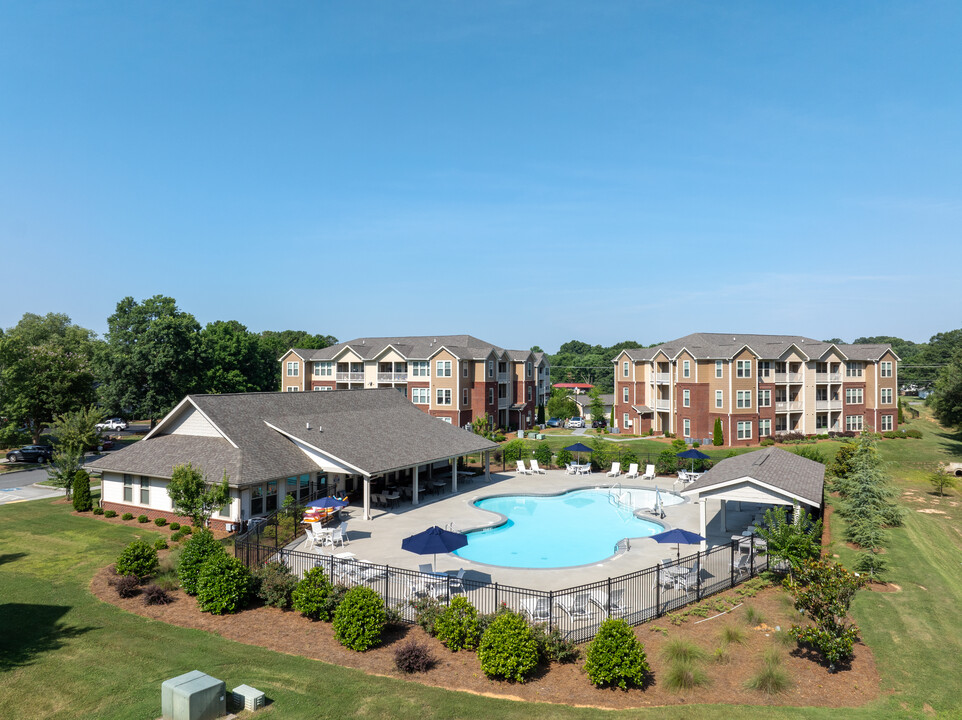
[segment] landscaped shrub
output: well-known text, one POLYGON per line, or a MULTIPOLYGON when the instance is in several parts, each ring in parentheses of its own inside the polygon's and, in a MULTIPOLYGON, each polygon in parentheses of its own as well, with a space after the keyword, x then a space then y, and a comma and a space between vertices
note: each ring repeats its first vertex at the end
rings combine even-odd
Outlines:
POLYGON ((242 561, 223 552, 210 555, 200 570, 197 586, 197 597, 199 606, 202 610, 216 614, 233 613, 243 607, 249 596, 252 584, 251 573, 242 561))
POLYGON ((142 514, 137 517, 138 522, 141 523, 146 523, 149 521, 149 517, 144 514, 142 514))
POLYGON ((595 638, 588 646, 585 670, 591 682, 598 687, 616 685, 624 690, 629 686, 642 686, 650 670, 643 647, 628 624, 622 619, 609 618, 603 622, 595 638))
POLYGON ((170 603, 174 600, 165 589, 155 584, 151 584, 146 587, 143 592, 145 605, 165 605, 170 603))
POLYGON ((673 449, 664 449, 658 456, 656 460, 656 473, 660 475, 666 475, 675 473, 678 469, 678 464, 679 460, 676 456, 676 451, 673 449))
POLYGON ((155 525, 159 527, 164 527, 167 523, 167 519, 163 517, 159 517, 154 520, 155 525))
POLYGON ((537 645, 539 657, 543 662, 571 663, 578 659, 580 652, 576 644, 566 638, 557 626, 548 631, 546 623, 539 623, 533 626, 533 635, 537 645))
POLYGON ((114 587, 119 597, 124 598, 134 597, 140 590, 140 579, 134 575, 122 575, 115 580, 114 587))
POLYGON ((169 526, 172 531, 176 531, 180 530, 181 526, 179 522, 175 521, 172 521, 169 526))
POLYGON ((476 647, 480 637, 478 629, 478 612, 465 596, 459 595, 452 599, 450 603, 437 618, 434 624, 435 636, 450 650, 456 652, 463 648, 471 649, 476 647))
POLYGON ((168 549, 169 545, 166 539, 160 536, 155 542, 153 546, 155 550, 161 550, 168 549))
POLYGON ((775 648, 770 648, 765 654, 762 668, 744 684, 748 689, 760 691, 770 695, 782 693, 788 690, 792 682, 787 672, 781 668, 781 658, 775 648))
POLYGON ((761 439, 760 446, 765 447, 773 446, 775 444, 775 440, 770 437, 766 437, 761 439))
POLYGON ((720 418, 716 418, 714 423, 712 444, 715 446, 722 446, 724 443, 724 439, 722 425, 720 418))
MULTIPOLYGON (((191 535, 194 529, 189 525, 181 525, 180 531, 186 535, 191 535)), ((206 528, 201 528, 202 531, 205 530, 209 533, 211 531, 204 529, 206 528)))
POLYGON ((537 645, 531 628, 521 615, 509 611, 498 614, 483 633, 479 646, 478 654, 482 670, 488 677, 524 682, 536 668, 539 659, 537 645))
POLYGON ((104 509, 100 507, 97 507, 93 508, 93 514, 96 515, 104 515, 105 513, 104 509))
POLYGON ((86 512, 91 510, 93 506, 90 488, 89 474, 85 470, 81 469, 75 473, 72 488, 72 503, 75 510, 79 512, 86 512))
POLYGON ((279 562, 268 562, 255 569, 253 573, 254 585, 254 594, 268 605, 284 609, 291 607, 292 594, 298 583, 297 578, 291 573, 290 569, 286 564, 279 562))
POLYGON ((394 662, 398 670, 405 673, 415 673, 428 671, 436 664, 436 660, 426 645, 412 640, 399 646, 394 653, 394 662))
POLYGON ((192 536, 184 545, 179 561, 178 570, 181 586, 189 595, 197 595, 201 568, 212 555, 225 554, 221 545, 208 530, 192 536))
POLYGON ((121 516, 122 520, 127 521, 131 520, 134 516, 130 512, 126 512, 121 516))
POLYGON ((117 512, 111 509, 109 509, 104 511, 104 517, 108 518, 112 518, 116 516, 117 512))
POLYGON ((552 453, 550 445, 545 442, 541 442, 536 448, 534 452, 534 457, 538 460, 539 466, 545 469, 551 467, 552 453))
MULTIPOLYGON (((431 596, 424 596, 411 601, 410 604, 414 610, 415 614, 415 621, 428 635, 435 636, 435 624, 440 614, 444 611, 445 607, 439 600, 431 596)), ((482 628, 479 632, 484 632, 482 628)), ((481 621, 483 622, 483 615, 481 621)))
POLYGON ((116 562, 116 571, 118 575, 132 575, 141 580, 153 574, 158 564, 157 551, 144 540, 136 540, 127 545, 116 562))
POLYGON ((905 432, 906 437, 916 439, 921 439, 923 436, 922 432, 916 428, 908 428, 905 432))
POLYGON ((357 586, 348 591, 334 613, 333 628, 337 639, 344 646, 357 651, 364 651, 378 645, 381 641, 386 618, 384 601, 379 594, 369 587, 357 586))
POLYGON ((569 464, 573 461, 574 457, 572 453, 565 449, 563 449, 558 452, 556 457, 558 466, 563 467, 569 464))
POLYGON ((336 608, 334 593, 334 588, 329 581, 325 570, 320 567, 314 567, 307 571, 292 591, 292 605, 294 610, 313 620, 332 620, 336 608))
POLYGON ((184 536, 183 535, 180 531, 176 531, 178 532, 173 533, 170 538, 170 541, 175 543, 181 541, 184 536))
POLYGON ((689 660, 678 660, 670 663, 668 669, 663 675, 664 683, 669 690, 675 691, 691 689, 708 683, 708 677, 702 668, 696 663, 689 660))

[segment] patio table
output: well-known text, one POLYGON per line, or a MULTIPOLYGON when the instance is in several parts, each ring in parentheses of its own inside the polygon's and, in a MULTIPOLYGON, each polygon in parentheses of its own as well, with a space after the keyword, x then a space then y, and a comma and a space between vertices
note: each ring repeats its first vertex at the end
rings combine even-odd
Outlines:
POLYGON ((675 565, 665 566, 664 571, 671 577, 673 585, 677 586, 679 578, 686 576, 692 571, 690 567, 675 565))

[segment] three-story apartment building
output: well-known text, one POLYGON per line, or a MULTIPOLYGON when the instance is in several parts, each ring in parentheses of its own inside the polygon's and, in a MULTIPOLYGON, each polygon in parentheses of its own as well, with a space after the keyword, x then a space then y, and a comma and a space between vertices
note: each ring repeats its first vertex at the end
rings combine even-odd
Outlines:
POLYGON ((543 402, 542 379, 548 376, 547 358, 542 353, 504 349, 468 335, 378 338, 359 338, 317 350, 291 349, 280 358, 282 373, 281 391, 293 392, 395 387, 421 409, 452 424, 463 426, 486 414, 493 426, 527 429, 533 425, 539 398, 543 402))
POLYGON ((898 420, 897 366, 899 359, 888 344, 833 344, 798 336, 695 333, 655 347, 622 351, 615 359, 615 423, 624 433, 671 433, 690 439, 711 439, 716 419, 720 419, 726 446, 755 444, 763 437, 796 431, 808 435, 842 431, 860 431, 868 426, 878 431, 895 430, 898 420))

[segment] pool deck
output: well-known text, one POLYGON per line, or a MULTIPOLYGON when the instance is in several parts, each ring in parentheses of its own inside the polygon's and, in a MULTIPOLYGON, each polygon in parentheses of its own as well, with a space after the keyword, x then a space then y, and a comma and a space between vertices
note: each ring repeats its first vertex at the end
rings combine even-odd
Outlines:
MULTIPOLYGON (((459 493, 428 497, 416 507, 407 502, 396 508, 372 508, 372 520, 360 520, 361 509, 355 505, 347 509, 349 543, 345 548, 337 547, 333 552, 351 551, 358 559, 414 570, 421 564, 433 562, 432 555, 420 556, 401 549, 402 539, 434 525, 445 527, 452 522, 455 530, 463 531, 501 523, 500 517, 472 506, 475 501, 487 496, 511 494, 555 495, 576 488, 608 487, 620 481, 601 473, 577 476, 568 475, 562 470, 550 470, 542 475, 522 475, 510 472, 492 473, 490 482, 480 476, 466 484, 459 483, 459 493)), ((465 568, 467 578, 540 590, 554 590, 613 577, 654 566, 661 559, 675 556, 676 547, 645 539, 634 539, 627 552, 590 565, 555 569, 520 569, 486 565, 448 554, 437 556, 437 572, 447 572, 465 568)), ((730 543, 733 534, 748 525, 750 514, 728 511, 729 532, 721 531, 718 502, 710 502, 708 509, 708 546, 730 543)), ((642 513, 641 517, 659 522, 667 529, 678 527, 699 532, 699 506, 686 500, 683 504, 664 507, 665 518, 661 519, 649 513, 642 513)), ((622 475, 620 482, 625 489, 635 488, 673 490, 674 477, 659 477, 653 482, 625 481, 622 475)), ((311 550, 304 539, 300 539, 291 549, 328 554, 332 549, 311 550)), ((681 556, 694 553, 699 545, 682 545, 681 556)), ((577 528, 572 528, 571 542, 577 543, 577 528)))

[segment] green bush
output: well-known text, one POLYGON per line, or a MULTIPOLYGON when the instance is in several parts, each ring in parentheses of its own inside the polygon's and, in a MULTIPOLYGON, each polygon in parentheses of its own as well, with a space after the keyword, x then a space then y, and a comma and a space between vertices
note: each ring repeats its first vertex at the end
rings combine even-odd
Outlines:
POLYGON ((134 516, 130 512, 126 512, 121 516, 122 520, 127 521, 131 520, 134 516))
POLYGON ((137 517, 137 521, 140 523, 146 523, 149 521, 149 517, 145 514, 142 514, 137 517))
POLYGON ((415 611, 415 621, 428 635, 435 636, 435 624, 438 618, 444 610, 444 605, 436 598, 429 596, 423 596, 409 602, 415 611))
POLYGON ((539 657, 542 662, 550 662, 567 663, 574 662, 579 657, 580 652, 577 646, 573 641, 566 639, 558 627, 553 627, 549 631, 545 623, 539 623, 533 626, 533 634, 537 645, 539 657))
POLYGON ((770 437, 766 437, 761 439, 760 446, 765 447, 773 446, 775 444, 775 440, 770 437))
POLYGON ((558 452, 556 457, 558 466, 563 467, 569 464, 573 461, 574 457, 572 453, 565 449, 563 449, 558 452))
POLYGON ((356 586, 348 591, 334 613, 333 628, 337 639, 344 646, 357 651, 363 651, 376 646, 381 642, 383 630, 386 622, 385 604, 380 595, 372 589, 364 586, 356 586))
POLYGON ((461 594, 452 599, 450 603, 437 618, 434 624, 435 636, 449 649, 455 652, 463 648, 472 649, 476 647, 480 637, 478 629, 478 613, 474 606, 461 594))
POLYGON ((302 579, 296 585, 291 594, 293 609, 312 620, 323 620, 327 621, 333 618, 337 605, 333 603, 334 597, 334 588, 329 581, 325 570, 320 567, 314 567, 307 571, 302 579))
POLYGON ((679 459, 676 456, 676 451, 673 449, 664 449, 658 456, 656 460, 656 471, 658 475, 663 475, 674 474, 678 469, 678 463, 679 459))
POLYGON ((94 509, 93 507, 93 514, 96 515, 103 515, 105 514, 105 510, 103 508, 99 507, 95 507, 94 509))
POLYGON ((712 444, 715 446, 722 446, 724 443, 724 439, 721 420, 720 418, 716 418, 714 423, 712 444))
POLYGON ((254 585, 254 594, 268 605, 284 609, 291 606, 293 590, 298 586, 298 581, 286 564, 281 562, 268 562, 255 569, 253 573, 254 585))
POLYGON ((93 504, 90 489, 90 484, 89 475, 85 470, 81 469, 75 473, 72 488, 72 502, 74 509, 78 512, 86 512, 92 510, 93 504))
POLYGON ((638 640, 630 626, 622 619, 609 618, 603 622, 596 637, 588 646, 585 670, 591 682, 597 686, 605 686, 616 685, 624 690, 630 685, 642 687, 650 670, 642 644, 638 640))
POLYGON ((519 459, 521 459, 527 455, 526 445, 523 440, 515 439, 502 446, 502 451, 504 462, 510 464, 514 463, 519 459))
MULTIPOLYGON (((194 529, 189 525, 181 525, 180 531, 187 535, 191 535, 194 529)), ((202 531, 206 530, 207 532, 211 532, 205 528, 201 528, 202 531)))
POLYGON ((200 569, 197 586, 198 604, 201 610, 215 614, 233 613, 240 609, 246 602, 252 587, 251 573, 242 561, 223 552, 219 552, 209 556, 200 569))
POLYGON ((158 564, 157 551, 146 542, 142 540, 136 540, 127 545, 116 562, 116 571, 118 575, 134 575, 141 581, 155 572, 158 564))
POLYGON ((159 527, 164 527, 167 523, 167 519, 163 517, 159 517, 154 520, 155 525, 159 527))
POLYGON ((178 531, 174 533, 171 536, 170 540, 173 542, 179 542, 184 536, 182 532, 178 531))
POLYGON ((921 439, 923 436, 922 432, 916 428, 908 428, 905 432, 906 437, 916 439, 921 439))
POLYGON ((179 522, 175 521, 172 521, 169 526, 172 531, 176 531, 180 530, 181 526, 179 522))
POLYGON ((488 677, 524 682, 536 668, 539 660, 538 649, 532 629, 521 615, 508 611, 497 615, 484 632, 479 645, 478 654, 482 670, 488 677))
POLYGON ((155 550, 161 550, 168 549, 169 545, 168 546, 168 542, 165 538, 161 537, 155 541, 154 546, 153 546, 155 550))
POLYGON ((202 531, 191 537, 185 544, 181 553, 178 568, 178 574, 182 588, 190 595, 194 595, 198 593, 199 580, 202 567, 209 558, 215 555, 225 554, 223 548, 210 531, 202 531))
POLYGON ((111 509, 109 509, 104 511, 104 517, 107 518, 112 518, 117 516, 117 512, 111 509))
POLYGON ((551 447, 545 442, 541 442, 536 448, 534 452, 534 456, 538 461, 540 466, 546 469, 551 466, 552 454, 551 447))

